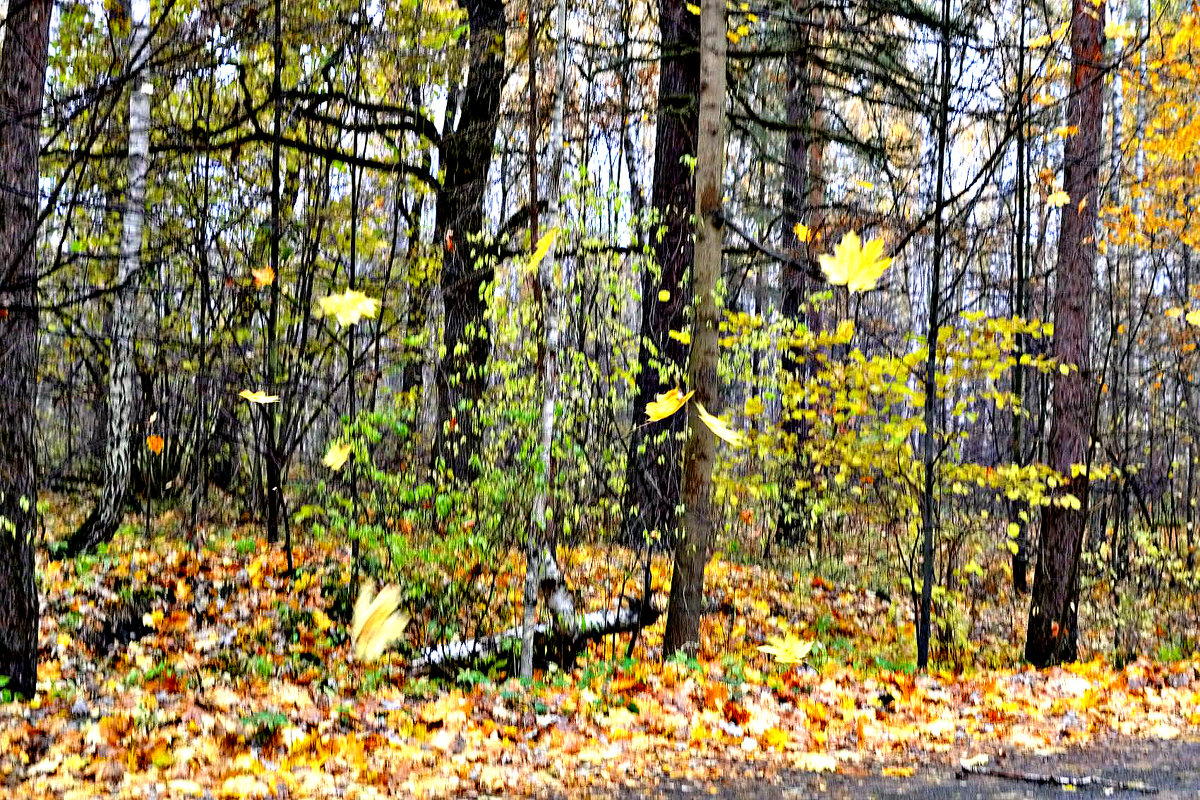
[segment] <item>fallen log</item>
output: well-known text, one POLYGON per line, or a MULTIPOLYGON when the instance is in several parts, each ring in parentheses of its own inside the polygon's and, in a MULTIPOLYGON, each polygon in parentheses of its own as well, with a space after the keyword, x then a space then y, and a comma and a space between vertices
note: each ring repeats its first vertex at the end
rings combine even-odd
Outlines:
POLYGON ((1106 790, 1148 794, 1158 793, 1158 788, 1138 781, 1120 781, 1092 775, 1059 775, 1016 771, 990 767, 961 764, 955 776, 961 781, 970 775, 985 776, 1007 780, 1046 785, 1056 785, 1068 790, 1085 787, 1094 787, 1106 790))
MULTIPOLYGON (((543 622, 534 627, 534 665, 544 669, 551 661, 563 666, 570 665, 588 643, 612 635, 630 632, 654 623, 662 613, 657 608, 640 600, 633 600, 616 608, 576 615, 555 625, 543 622)), ((410 672, 417 675, 433 672, 449 673, 457 669, 497 658, 508 658, 519 649, 523 629, 518 625, 493 635, 479 638, 453 641, 427 648, 409 666, 410 672)))

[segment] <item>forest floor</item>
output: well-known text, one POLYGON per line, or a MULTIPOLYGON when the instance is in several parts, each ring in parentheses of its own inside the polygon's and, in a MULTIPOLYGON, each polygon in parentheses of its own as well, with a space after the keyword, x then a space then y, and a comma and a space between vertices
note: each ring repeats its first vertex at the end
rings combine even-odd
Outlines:
MULTIPOLYGON (((1037 775, 1055 776, 1080 791, 1133 796, 1109 781, 1142 781, 1163 796, 1195 796, 1200 784, 1200 659, 1137 660, 1118 669, 1102 658, 1040 672, 1017 664, 1023 601, 960 597, 968 629, 939 651, 939 671, 912 674, 912 611, 906 598, 805 573, 713 561, 707 573, 714 612, 706 618, 697 659, 661 660, 662 620, 642 634, 631 658, 625 658, 628 634, 594 645, 572 671, 543 674, 531 687, 474 670, 445 683, 414 676, 401 653, 367 666, 353 662, 345 624, 350 576, 348 547, 308 542, 296 550, 297 573, 289 577, 283 553, 242 528, 211 535, 198 553, 187 548, 185 536, 124 533, 102 556, 63 561, 39 558, 42 611, 39 692, 31 702, 0 705, 0 792, 19 798, 168 797, 256 798, 434 796, 959 796, 1016 797, 1057 795, 1063 788, 1031 782, 1037 775), (802 666, 779 664, 757 649, 769 638, 791 635, 818 642, 802 666), (964 763, 976 771, 1020 774, 955 778, 964 763)), ((564 571, 589 611, 641 586, 634 552, 586 546, 564 554, 564 571)), ((499 574, 497 606, 516 608, 522 579, 515 556, 499 574)), ((651 581, 659 607, 665 607, 669 563, 657 557, 651 581)), ((164 534, 179 522, 168 512, 150 525, 164 534)))

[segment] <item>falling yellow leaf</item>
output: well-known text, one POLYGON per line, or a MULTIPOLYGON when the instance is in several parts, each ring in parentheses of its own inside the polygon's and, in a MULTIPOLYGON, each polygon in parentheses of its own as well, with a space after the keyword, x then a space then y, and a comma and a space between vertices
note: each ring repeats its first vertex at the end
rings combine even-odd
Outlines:
POLYGON ((695 407, 701 421, 719 438, 734 446, 741 446, 744 442, 744 437, 732 429, 720 419, 710 414, 698 400, 695 407))
POLYGON ((1187 312, 1184 318, 1186 323, 1193 326, 1200 326, 1200 309, 1192 310, 1187 312))
POLYGON ((351 635, 356 658, 364 663, 377 660, 389 646, 400 639, 409 621, 409 616, 398 609, 401 594, 398 585, 388 584, 376 596, 373 582, 369 580, 360 587, 360 594, 354 608, 351 635))
POLYGON ((767 644, 757 647, 758 650, 772 656, 778 662, 785 664, 794 664, 803 663, 811 651, 814 643, 812 640, 801 640, 793 634, 789 634, 785 637, 776 637, 772 636, 767 638, 767 644))
POLYGON ((823 254, 819 256, 821 268, 829 283, 835 285, 845 285, 851 293, 866 291, 875 288, 879 279, 891 263, 892 258, 883 256, 883 241, 878 239, 863 244, 855 231, 847 232, 836 246, 832 255, 823 254))
POLYGON ((548 254, 552 246, 559 231, 559 228, 552 228, 545 234, 539 238, 537 245, 530 259, 528 266, 529 270, 536 270, 542 261, 548 254))
POLYGON ((915 766, 887 766, 882 769, 882 774, 887 777, 912 777, 915 773, 915 766))
POLYGON ((271 285, 275 278, 275 273, 272 266, 268 265, 258 269, 252 269, 251 273, 254 279, 256 288, 262 288, 271 285))
POLYGON ((875 188, 873 183, 868 181, 862 180, 856 180, 855 183, 859 188, 869 191, 875 188))
POLYGON ((658 298, 660 302, 668 302, 671 297, 671 292, 663 288, 658 294, 658 298))
POLYGON ((260 404, 267 404, 279 402, 279 396, 275 395, 269 395, 265 392, 261 390, 252 391, 248 389, 243 389, 239 394, 239 396, 251 403, 260 404))
POLYGON ((321 314, 334 317, 341 326, 355 325, 362 317, 373 318, 377 315, 379 308, 379 301, 355 290, 348 290, 340 294, 331 295, 318 299, 321 314))
POLYGON ((1068 138, 1078 133, 1078 126, 1072 125, 1057 126, 1053 131, 1054 135, 1064 138, 1068 138))
POLYGON ((1183 313, 1183 309, 1180 307, 1170 307, 1165 312, 1165 317, 1172 319, 1180 317, 1183 313))
POLYGON ((691 341, 690 336, 690 332, 684 331, 679 331, 671 330, 669 333, 669 337, 679 342, 684 345, 690 345, 691 341))
POLYGON ((344 465, 353 451, 353 447, 351 443, 331 443, 327 451, 322 460, 323 465, 335 471, 340 470, 344 465))
POLYGON ((793 229, 795 235, 800 242, 805 243, 810 242, 812 233, 810 228, 802 223, 796 223, 793 229))
POLYGON ((1050 194, 1047 198, 1047 204, 1052 207, 1061 207, 1070 202, 1070 197, 1068 193, 1062 190, 1058 190, 1050 194))
POLYGON ((746 399, 744 406, 744 412, 746 416, 755 416, 764 413, 765 407, 760 397, 754 396, 746 399))
POLYGON ((655 422, 660 421, 674 414, 687 403, 694 393, 694 389, 685 395, 676 387, 669 391, 656 395, 655 400, 647 404, 646 413, 650 421, 655 422))
POLYGON ((151 435, 146 438, 146 443, 149 450, 156 455, 161 454, 165 443, 163 437, 156 435, 151 435))

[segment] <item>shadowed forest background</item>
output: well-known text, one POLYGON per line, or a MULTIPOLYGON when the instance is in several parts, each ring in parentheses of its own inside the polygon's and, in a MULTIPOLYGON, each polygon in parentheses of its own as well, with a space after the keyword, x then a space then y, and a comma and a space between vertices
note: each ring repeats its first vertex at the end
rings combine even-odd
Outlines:
MULTIPOLYGON (((1193 657, 1200 634, 1196 525, 1200 286, 1192 267, 1200 149, 1195 103, 1200 16, 1186 2, 1031 2, 502 0, 286 3, 281 0, 0 0, 0 688, 14 724, 0 739, 0 780, 27 793, 62 792, 72 776, 131 793, 160 778, 252 797, 266 779, 232 753, 292 752, 319 728, 306 709, 330 709, 343 738, 326 753, 356 764, 345 704, 376 704, 429 753, 403 791, 571 790, 613 777, 446 776, 459 746, 517 726, 573 757, 614 730, 776 756, 792 769, 844 769, 829 753, 878 739, 916 746, 881 722, 897 697, 934 744, 929 695, 957 685, 1014 699, 1036 682, 1094 715, 1089 729, 1173 735, 1200 722, 1193 657), (1106 688, 1148 681, 1180 695, 1126 731, 1106 688), (681 725, 639 729, 640 697, 687 684, 700 718, 675 701, 681 725), (519 707, 487 728, 471 712, 498 697, 519 707), (96 768, 49 761, 85 741, 96 768), (177 758, 190 723, 211 742, 177 758), (595 714, 567 733, 541 717, 595 714), (117 682, 158 699, 133 711, 117 682)), ((380 766, 338 780, 401 792, 380 766)), ((979 740, 1013 743, 1013 726, 979 740)))

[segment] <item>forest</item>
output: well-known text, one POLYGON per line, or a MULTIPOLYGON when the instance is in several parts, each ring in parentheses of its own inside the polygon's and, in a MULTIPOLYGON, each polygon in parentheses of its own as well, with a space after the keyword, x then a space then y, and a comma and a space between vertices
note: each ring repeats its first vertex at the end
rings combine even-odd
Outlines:
POLYGON ((1193 217, 1200 198, 1200 9, 1181 0, 196 0, 0 0, 0 788, 16 797, 718 796, 908 796, 1088 790, 1123 796, 1200 790, 1200 578, 1197 501, 1200 491, 1200 275, 1192 282, 1193 217))

